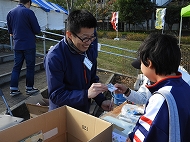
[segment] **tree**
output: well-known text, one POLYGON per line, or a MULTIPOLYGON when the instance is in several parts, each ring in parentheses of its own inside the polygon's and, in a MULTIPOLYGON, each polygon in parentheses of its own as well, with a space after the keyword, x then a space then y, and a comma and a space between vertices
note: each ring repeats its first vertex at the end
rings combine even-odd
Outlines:
POLYGON ((169 30, 172 30, 172 27, 174 23, 180 23, 180 18, 181 6, 177 6, 174 5, 166 7, 166 10, 165 21, 168 25, 169 30))
POLYGON ((156 5, 152 2, 148 0, 139 0, 138 3, 139 6, 140 4, 141 8, 139 11, 139 14, 142 14, 142 20, 145 20, 147 24, 147 31, 149 28, 149 21, 151 18, 154 11, 155 13, 155 7, 156 5))
POLYGON ((67 9, 67 0, 47 0, 49 1, 57 4, 61 6, 66 9, 67 9))
MULTIPOLYGON (((130 25, 133 24, 133 25, 141 23, 150 19, 153 11, 153 6, 154 4, 149 0, 117 0, 118 9, 120 13, 119 16, 121 21, 124 21, 128 23, 129 25, 129 31, 130 29, 130 25)), ((148 21, 147 24, 149 23, 148 21)))

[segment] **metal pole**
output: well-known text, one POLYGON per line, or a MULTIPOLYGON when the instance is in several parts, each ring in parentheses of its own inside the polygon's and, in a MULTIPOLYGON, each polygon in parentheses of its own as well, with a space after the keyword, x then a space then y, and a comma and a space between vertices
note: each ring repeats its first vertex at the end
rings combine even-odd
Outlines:
POLYGON ((179 43, 178 44, 180 48, 181 37, 182 25, 182 17, 181 15, 180 24, 179 37, 179 43))
POLYGON ((7 108, 7 110, 12 117, 13 115, 6 100, 3 93, 1 89, 0 90, 0 95, 2 98, 7 108))
POLYGON ((7 108, 7 110, 12 117, 13 115, 9 107, 9 106, 6 101, 3 95, 2 98, 7 108))
POLYGON ((43 41, 44 53, 44 57, 46 54, 46 50, 45 37, 45 33, 43 33, 43 41))
POLYGON ((13 50, 13 42, 12 35, 10 35, 10 42, 11 50, 13 50))

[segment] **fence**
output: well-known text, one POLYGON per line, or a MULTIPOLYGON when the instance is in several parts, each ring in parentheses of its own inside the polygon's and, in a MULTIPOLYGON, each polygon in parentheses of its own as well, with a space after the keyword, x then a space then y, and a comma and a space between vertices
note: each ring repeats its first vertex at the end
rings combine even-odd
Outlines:
MULTIPOLYGON (((132 50, 130 50, 114 46, 107 45, 105 44, 101 44, 101 47, 99 51, 98 59, 98 68, 99 68, 110 71, 115 73, 124 74, 122 75, 137 76, 138 72, 140 71, 135 69, 131 66, 131 62, 136 58, 136 51, 132 50)), ((63 35, 59 34, 51 33, 53 32, 42 31, 42 36, 36 36, 37 38, 37 44, 36 42, 37 48, 37 52, 41 53, 41 54, 45 55, 47 50, 49 49, 49 47, 54 45, 61 40, 55 40, 63 37, 63 35), (55 39, 45 37, 49 34, 58 37, 60 37, 55 39)), ((182 59, 181 65, 189 72, 190 72, 190 65, 189 61, 190 55, 190 50, 189 46, 185 45, 182 45, 181 47, 182 59)), ((3 36, 0 37, 0 49, 1 47, 6 48, 10 48, 10 46, 12 50, 12 41, 11 36, 9 37, 6 27, 0 27, 0 30, 4 32, 3 36), (2 38, 2 37, 3 37, 3 41, 2 38)))
MULTIPOLYGON (((101 49, 99 50, 98 61, 98 68, 99 68, 112 72, 120 74, 128 75, 132 76, 136 76, 137 74, 137 70, 133 68, 130 64, 135 58, 136 54, 135 53, 136 51, 129 50, 114 46, 107 45, 105 44, 101 44, 101 49), (116 53, 108 50, 113 49, 116 51, 116 53), (128 54, 132 55, 133 53, 133 56, 128 56, 128 54)), ((63 38, 63 35, 52 33, 53 32, 42 31, 41 33, 42 35, 41 36, 37 35, 36 46, 37 44, 37 52, 41 54, 45 55, 47 51, 50 47, 51 46, 55 45, 59 40, 48 38, 48 34, 63 38)), ((8 41, 3 41, 4 45, 0 39, 0 44, 4 46, 2 47, 8 46, 11 50, 13 45, 11 37, 13 36, 9 36, 6 27, 0 27, 0 31, 2 29, 6 31, 7 33, 3 35, 7 36, 3 39, 8 41)))

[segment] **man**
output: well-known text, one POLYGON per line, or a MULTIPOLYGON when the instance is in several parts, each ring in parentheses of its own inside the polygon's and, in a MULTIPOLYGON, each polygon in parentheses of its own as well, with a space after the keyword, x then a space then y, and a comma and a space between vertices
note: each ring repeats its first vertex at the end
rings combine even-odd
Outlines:
POLYGON ((103 109, 107 111, 111 109, 113 105, 110 100, 106 100, 102 92, 109 90, 105 84, 98 83, 99 79, 96 74, 97 66, 97 58, 98 54, 97 47, 97 38, 95 30, 97 26, 97 22, 95 18, 91 13, 86 10, 75 10, 69 14, 67 21, 67 27, 66 36, 57 44, 49 50, 44 60, 44 65, 45 67, 47 80, 49 97, 49 110, 52 110, 64 105, 67 105, 74 108, 84 112, 89 113, 91 99, 94 99, 99 106, 103 109))
POLYGON ((10 95, 13 96, 17 95, 21 93, 18 86, 20 72, 24 61, 25 59, 27 71, 26 72, 26 94, 30 95, 38 91, 38 89, 33 87, 34 83, 35 62, 36 50, 35 38, 35 34, 40 34, 40 27, 38 23, 37 19, 33 11, 29 9, 31 5, 31 0, 19 0, 19 4, 7 14, 7 20, 8 32, 13 36, 14 44, 14 48, 13 46, 14 52, 14 65, 11 76, 10 91, 10 95))

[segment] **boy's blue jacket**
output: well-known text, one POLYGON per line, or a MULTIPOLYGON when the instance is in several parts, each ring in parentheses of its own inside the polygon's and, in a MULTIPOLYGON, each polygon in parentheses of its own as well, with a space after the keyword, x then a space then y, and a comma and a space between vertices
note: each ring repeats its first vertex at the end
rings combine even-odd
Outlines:
MULTIPOLYGON (((145 115, 141 116, 136 125, 132 133, 129 134, 131 141, 141 142, 169 142, 169 123, 170 125, 174 125, 176 124, 172 124, 169 120, 169 115, 168 106, 165 99, 161 94, 155 93, 150 98, 145 109, 145 115)), ((182 79, 181 74, 180 72, 177 76, 169 76, 166 78, 152 85, 148 86, 147 86, 150 92, 153 93, 162 89, 169 91, 174 98, 175 99, 178 110, 179 118, 180 132, 181 142, 190 142, 190 86, 182 79)))
MULTIPOLYGON (((66 41, 65 36, 60 42, 50 49, 46 56, 44 60, 44 65, 46 72, 48 88, 49 98, 49 110, 51 110, 64 105, 67 105, 74 108, 84 112, 89 113, 90 104, 92 99, 88 99, 88 88, 90 88, 91 84, 94 83, 98 82, 99 80, 98 76, 96 75, 97 67, 97 58, 98 54, 97 47, 97 40, 95 40, 86 52, 88 58, 92 63, 93 65, 91 70, 88 69, 83 63, 85 56, 81 54, 76 53, 73 49, 69 47, 66 41)), ((101 104, 105 99, 104 95, 102 93, 98 95, 94 99, 99 106, 101 106, 101 104)))

